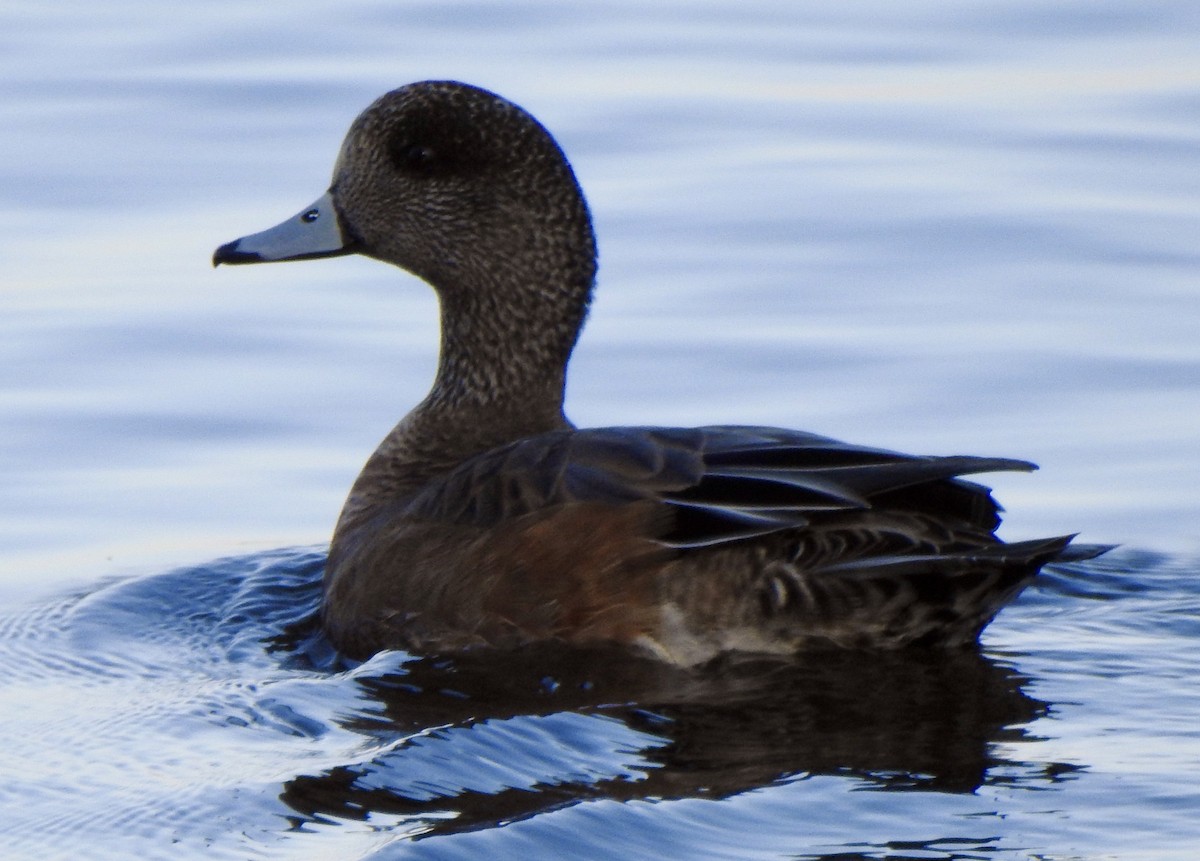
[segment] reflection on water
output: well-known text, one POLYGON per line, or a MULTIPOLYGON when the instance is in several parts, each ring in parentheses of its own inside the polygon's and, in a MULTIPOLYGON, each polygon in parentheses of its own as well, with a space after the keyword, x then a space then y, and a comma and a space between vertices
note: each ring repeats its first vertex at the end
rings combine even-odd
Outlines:
MULTIPOLYGON (((612 652, 563 653, 555 647, 514 654, 411 661, 391 671, 356 679, 381 711, 346 723, 355 731, 403 736, 405 740, 371 761, 288 780, 282 800, 316 822, 328 816, 363 819, 377 813, 427 819, 424 837, 490 827, 582 801, 724 798, 792 779, 820 775, 850 776, 875 789, 972 792, 985 782, 991 769, 1004 765, 1004 780, 1049 781, 1073 770, 1072 765, 1005 762, 994 755, 993 742, 1026 740, 1025 727, 1047 708, 1022 692, 1018 675, 973 650, 892 655, 829 653, 780 662, 729 661, 701 672, 686 672, 612 652), (623 724, 624 763, 612 773, 583 768, 575 756, 548 763, 520 743, 547 720, 567 713, 600 717, 623 724), (472 747, 461 735, 480 731, 491 756, 512 753, 506 772, 482 779, 476 756, 456 762, 451 753, 472 747), (435 746, 447 747, 435 777, 426 770, 435 746)), ((548 722, 551 731, 589 735, 582 721, 548 722)))

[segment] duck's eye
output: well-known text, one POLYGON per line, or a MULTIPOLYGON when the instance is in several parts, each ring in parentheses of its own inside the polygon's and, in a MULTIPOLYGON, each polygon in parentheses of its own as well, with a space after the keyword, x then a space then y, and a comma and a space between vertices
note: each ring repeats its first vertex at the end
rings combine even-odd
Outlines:
POLYGON ((436 162, 436 156, 434 150, 429 146, 423 144, 405 143, 392 149, 392 158, 395 165, 401 169, 422 172, 427 172, 433 168, 436 162))

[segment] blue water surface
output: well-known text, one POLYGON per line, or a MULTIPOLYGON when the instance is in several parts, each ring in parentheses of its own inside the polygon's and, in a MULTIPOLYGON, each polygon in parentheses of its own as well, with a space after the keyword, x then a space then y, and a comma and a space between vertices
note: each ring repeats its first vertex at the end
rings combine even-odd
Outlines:
POLYGON ((422 3, 162 4, 65 2, 0 7, 0 552, 0 853, 6 858, 1191 858, 1200 842, 1199 789, 1200 336, 1200 7, 1185 2, 991 3, 422 3), (1050 572, 987 631, 979 654, 738 664, 698 677, 602 656, 520 655, 501 665, 383 655, 361 666, 342 665, 312 626, 326 539, 351 480, 380 437, 426 391, 438 349, 434 298, 417 280, 362 258, 211 271, 214 246, 288 217, 323 192, 345 127, 380 92, 434 76, 483 84, 526 106, 557 135, 589 196, 602 249, 598 296, 571 370, 567 411, 578 424, 768 423, 911 452, 1016 456, 1039 462, 1038 474, 988 477, 1007 508, 1005 538, 1081 532, 1081 540, 1124 545, 1103 559, 1050 572))

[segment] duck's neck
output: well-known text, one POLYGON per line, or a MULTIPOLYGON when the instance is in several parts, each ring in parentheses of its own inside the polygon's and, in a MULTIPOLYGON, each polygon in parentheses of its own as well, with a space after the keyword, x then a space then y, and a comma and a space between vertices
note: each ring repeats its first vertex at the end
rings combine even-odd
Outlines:
POLYGON ((564 424, 562 410, 566 367, 585 314, 590 284, 556 296, 546 291, 530 291, 530 301, 512 302, 510 296, 488 290, 441 293, 441 347, 436 378, 428 395, 415 412, 441 428, 453 429, 463 440, 477 438, 488 447, 564 424))
POLYGON ((379 505, 402 502, 429 482, 475 455, 518 439, 571 426, 562 413, 566 367, 587 310, 592 280, 592 268, 576 273, 576 279, 551 289, 530 289, 527 301, 515 302, 501 291, 440 292, 442 338, 437 375, 429 394, 385 438, 360 473, 343 510, 339 530, 369 515, 379 505))

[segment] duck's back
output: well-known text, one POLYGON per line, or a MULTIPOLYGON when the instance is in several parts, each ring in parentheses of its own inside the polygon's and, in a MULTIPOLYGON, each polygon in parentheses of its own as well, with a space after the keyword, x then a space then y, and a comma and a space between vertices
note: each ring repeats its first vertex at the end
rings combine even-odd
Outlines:
POLYGON ((820 645, 892 648, 912 644, 967 644, 1030 581, 1042 564, 1062 554, 1070 538, 1005 545, 994 537, 998 510, 987 488, 955 477, 976 472, 1033 469, 1023 461, 966 457, 917 457, 841 443, 821 436, 773 428, 719 426, 700 428, 608 428, 544 433, 475 455, 405 498, 379 499, 369 513, 335 536, 327 579, 325 625, 336 643, 351 654, 365 655, 386 647, 435 652, 478 645, 505 646, 552 638, 581 643, 615 640, 636 645, 674 662, 693 664, 723 651, 788 652, 820 645))

